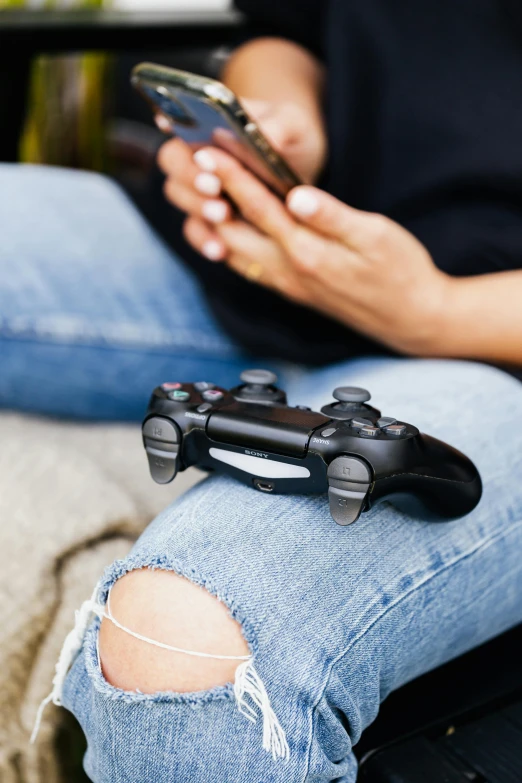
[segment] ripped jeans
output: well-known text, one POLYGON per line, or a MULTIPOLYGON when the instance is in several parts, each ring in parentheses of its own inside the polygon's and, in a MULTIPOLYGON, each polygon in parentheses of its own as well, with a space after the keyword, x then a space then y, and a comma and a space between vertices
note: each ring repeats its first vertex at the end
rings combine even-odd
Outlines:
MULTIPOLYGON (((146 530, 125 560, 114 563, 102 578, 96 598, 103 607, 109 590, 125 573, 144 568, 172 570, 217 595, 240 625, 260 682, 287 743, 288 753, 270 753, 262 745, 268 705, 259 710, 246 689, 244 699, 258 720, 248 720, 231 683, 193 693, 125 691, 109 683, 101 670, 98 651, 99 619, 90 622, 64 684, 62 701, 80 721, 88 741, 85 770, 94 783, 305 783, 354 783, 358 771, 352 749, 390 691, 522 621, 522 385, 499 370, 470 362, 384 359, 357 359, 318 370, 284 366, 279 371, 291 403, 321 407, 337 385, 359 385, 371 389, 374 406, 458 447, 474 460, 482 474, 485 495, 477 508, 464 519, 438 524, 411 517, 388 503, 379 504, 348 529, 333 524, 325 496, 267 496, 225 477, 209 477, 167 508, 146 530)), ((10 252, 0 252, 0 348, 3 358, 0 405, 73 415, 139 418, 151 388, 160 381, 209 379, 230 386, 251 361, 213 321, 195 280, 154 236, 117 189, 99 177, 40 169, 0 168, 9 197, 2 206, 10 252), (38 382, 38 395, 28 393, 27 365, 38 382), (31 214, 31 232, 23 232, 19 219, 31 214), (62 367, 59 381, 52 369, 62 367)))

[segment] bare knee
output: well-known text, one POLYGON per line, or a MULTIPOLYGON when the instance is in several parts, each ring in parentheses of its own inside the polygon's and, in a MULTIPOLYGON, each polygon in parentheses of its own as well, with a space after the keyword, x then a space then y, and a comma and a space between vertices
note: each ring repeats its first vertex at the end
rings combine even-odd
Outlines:
MULTIPOLYGON (((111 612, 119 623, 137 633, 170 646, 217 655, 245 656, 250 653, 238 623, 231 618, 226 607, 204 589, 172 572, 142 569, 128 573, 117 582, 111 592, 111 612)), ((150 693, 158 691, 171 691, 186 692, 202 690, 233 681, 236 669, 240 661, 195 657, 159 648, 137 639, 116 627, 111 621, 103 619, 100 631, 100 658, 104 676, 111 684, 122 689, 150 693)))

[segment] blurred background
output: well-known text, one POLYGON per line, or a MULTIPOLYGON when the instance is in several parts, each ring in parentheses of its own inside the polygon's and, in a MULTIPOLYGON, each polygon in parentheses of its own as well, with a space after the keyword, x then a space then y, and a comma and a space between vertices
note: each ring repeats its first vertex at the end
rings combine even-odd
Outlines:
POLYGON ((232 0, 0 0, 0 160, 42 163, 102 171, 117 179, 147 214, 151 212, 151 182, 155 153, 163 137, 152 123, 150 111, 129 85, 129 73, 135 63, 146 59, 216 77, 242 19, 231 10, 232 0))

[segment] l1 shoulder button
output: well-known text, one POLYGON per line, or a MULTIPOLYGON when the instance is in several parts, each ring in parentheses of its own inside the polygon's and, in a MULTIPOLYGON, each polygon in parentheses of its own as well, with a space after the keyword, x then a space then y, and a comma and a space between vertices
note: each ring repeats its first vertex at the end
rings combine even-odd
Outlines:
POLYGON ((366 463, 361 460, 354 457, 342 456, 334 459, 328 467, 327 475, 329 479, 341 481, 363 483, 371 483, 371 475, 370 470, 366 463))

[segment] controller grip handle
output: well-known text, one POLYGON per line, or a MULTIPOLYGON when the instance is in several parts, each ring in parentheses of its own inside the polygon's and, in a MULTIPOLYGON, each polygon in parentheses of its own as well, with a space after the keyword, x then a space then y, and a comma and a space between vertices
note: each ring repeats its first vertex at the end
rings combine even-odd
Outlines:
POLYGON ((382 498, 391 494, 407 495, 414 496, 436 515, 446 519, 457 518, 469 513, 478 505, 482 495, 482 483, 480 475, 472 461, 458 450, 430 436, 420 435, 421 447, 415 461, 399 474, 388 476, 376 481, 372 499, 382 498))

